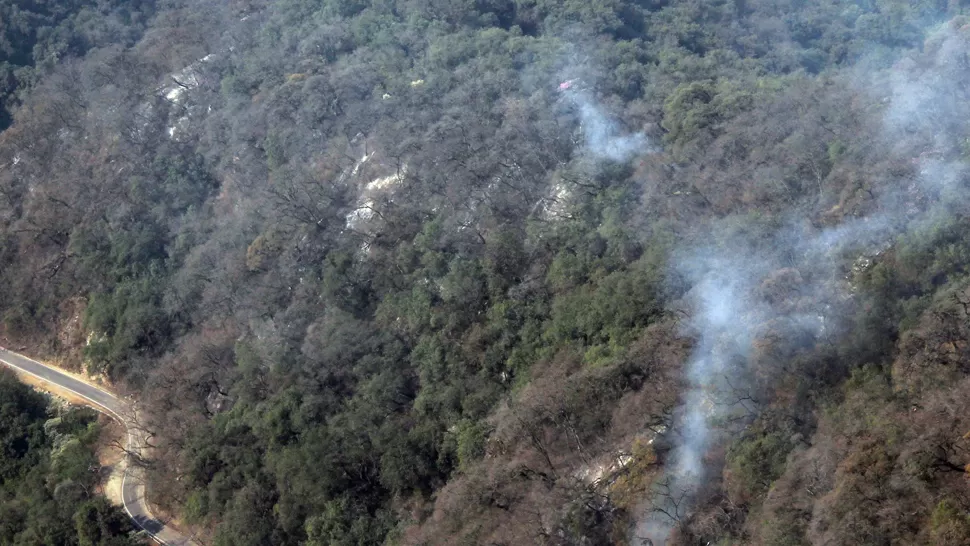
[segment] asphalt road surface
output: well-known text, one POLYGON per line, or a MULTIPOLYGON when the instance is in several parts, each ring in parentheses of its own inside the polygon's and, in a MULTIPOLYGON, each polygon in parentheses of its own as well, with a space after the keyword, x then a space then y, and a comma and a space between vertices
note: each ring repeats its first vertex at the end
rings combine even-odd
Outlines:
POLYGON ((156 543, 171 546, 198 546, 197 542, 165 525, 153 516, 145 500, 145 488, 142 467, 129 465, 129 457, 140 455, 146 448, 147 435, 133 422, 134 409, 129 402, 102 389, 79 380, 52 367, 5 349, 0 349, 0 362, 17 371, 28 374, 75 394, 89 402, 91 407, 108 415, 124 425, 126 430, 128 455, 123 459, 122 499, 124 509, 138 527, 146 531, 156 543))

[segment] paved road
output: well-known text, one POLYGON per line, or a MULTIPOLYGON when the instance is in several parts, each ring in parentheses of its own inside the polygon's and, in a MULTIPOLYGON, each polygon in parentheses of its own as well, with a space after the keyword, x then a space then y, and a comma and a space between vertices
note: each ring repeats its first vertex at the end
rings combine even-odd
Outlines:
MULTIPOLYGON (((5 349, 0 349, 0 362, 15 370, 32 375, 44 381, 71 392, 87 400, 93 408, 110 416, 125 426, 127 439, 127 451, 139 456, 146 448, 147 435, 133 421, 134 410, 129 403, 105 390, 79 380, 52 367, 5 349)), ((122 497, 123 507, 138 527, 147 531, 157 543, 169 546, 198 546, 197 542, 165 525, 153 516, 145 500, 145 488, 142 467, 128 465, 128 460, 131 455, 126 455, 122 463, 122 497)))

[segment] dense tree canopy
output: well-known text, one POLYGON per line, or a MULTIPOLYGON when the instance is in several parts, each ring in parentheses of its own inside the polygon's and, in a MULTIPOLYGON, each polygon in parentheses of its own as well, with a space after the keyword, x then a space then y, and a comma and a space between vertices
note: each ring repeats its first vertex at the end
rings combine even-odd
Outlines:
POLYGON ((90 410, 59 409, 49 404, 48 399, 22 384, 9 371, 1 370, 0 375, 0 458, 0 544, 27 545, 128 546, 136 544, 131 523, 123 512, 95 494, 99 466, 93 450, 99 428, 90 410))
MULTIPOLYGON (((970 32, 963 2, 717 0, 296 0, 113 2, 0 2, 0 93, 13 118, 0 136, 0 309, 3 334, 109 378, 138 396, 154 440, 151 497, 221 545, 324 544, 633 544, 637 520, 651 508, 683 433, 682 404, 692 379, 684 367, 701 343, 692 302, 701 288, 689 265, 700 248, 767 263, 749 297, 772 313, 735 317, 750 326, 753 349, 731 365, 732 406, 703 457, 709 473, 671 535, 677 544, 963 544, 970 535, 970 501, 965 492, 968 336, 966 171, 970 32), (806 240, 880 218, 893 209, 891 237, 862 251, 831 256, 839 278, 824 280, 805 247, 781 239, 788 229, 806 240), (838 332, 788 335, 817 317, 818 308, 838 317, 838 332)), ((17 477, 7 495, 0 508, 18 517, 0 517, 0 542, 27 543, 35 506, 55 505, 65 541, 104 545, 128 528, 55 457, 36 397, 0 382, 10 402, 0 407, 0 478, 17 477), (75 504, 57 505, 72 487, 84 492, 75 504)), ((80 458, 91 433, 72 428, 80 458)))

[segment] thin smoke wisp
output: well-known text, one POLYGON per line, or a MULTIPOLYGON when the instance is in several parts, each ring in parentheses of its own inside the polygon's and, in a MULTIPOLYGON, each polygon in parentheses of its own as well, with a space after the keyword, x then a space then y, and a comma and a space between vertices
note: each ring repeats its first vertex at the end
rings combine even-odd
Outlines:
POLYGON ((886 106, 883 115, 884 134, 878 135, 886 153, 916 164, 916 176, 884 181, 879 188, 872 211, 827 228, 813 228, 802 213, 791 211, 763 224, 755 235, 745 230, 732 231, 725 220, 711 230, 709 245, 680 252, 673 267, 692 287, 682 303, 687 310, 686 331, 697 343, 685 370, 690 389, 684 395, 667 440, 673 445, 665 463, 665 476, 660 480, 633 534, 636 540, 657 546, 664 545, 675 528, 687 518, 709 471, 704 459, 713 446, 726 443, 730 434, 741 432, 731 424, 747 422, 760 411, 757 398, 746 395, 776 381, 769 366, 756 372, 752 363, 766 344, 791 352, 839 336, 844 317, 848 317, 856 296, 847 275, 854 259, 868 262, 892 245, 897 236, 918 232, 927 225, 970 211, 969 172, 961 157, 963 126, 970 113, 970 69, 964 61, 970 53, 970 40, 957 30, 945 26, 934 33, 938 46, 929 65, 916 67, 907 59, 877 77, 868 74, 866 92, 886 106))
POLYGON ((645 135, 641 132, 630 134, 623 134, 617 121, 610 117, 589 95, 586 91, 568 88, 563 90, 567 99, 577 107, 584 140, 584 150, 589 154, 598 159, 607 159, 618 162, 626 161, 639 154, 651 151, 650 143, 645 135))

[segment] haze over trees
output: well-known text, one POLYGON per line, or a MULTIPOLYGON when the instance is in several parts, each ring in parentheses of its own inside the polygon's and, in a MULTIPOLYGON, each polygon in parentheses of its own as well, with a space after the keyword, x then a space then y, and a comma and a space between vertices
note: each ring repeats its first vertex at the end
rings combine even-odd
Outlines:
MULTIPOLYGON (((966 544, 970 539, 970 499, 967 495, 970 267, 966 197, 970 66, 970 22, 963 2, 524 0, 328 0, 11 2, 0 2, 3 107, 11 114, 0 137, 0 311, 4 336, 108 378, 138 397, 156 446, 150 466, 150 497, 222 545, 467 544, 638 544, 639 523, 663 511, 673 544, 966 544), (698 488, 684 493, 665 478, 689 432, 683 404, 698 381, 686 371, 704 344, 696 265, 706 256, 729 256, 758 270, 743 281, 742 312, 726 317, 750 337, 750 351, 714 344, 720 354, 737 354, 716 381, 719 402, 698 488), (800 242, 879 223, 852 247, 838 247, 814 262, 800 242)), ((0 511, 61 502, 15 484, 59 481, 34 404, 23 410, 37 447, 6 462, 18 478, 0 500, 0 511)), ((85 543, 91 521, 126 535, 103 503, 88 493, 52 512, 85 543)), ((29 544, 25 529, 8 527, 0 513, 0 543, 29 544)))

